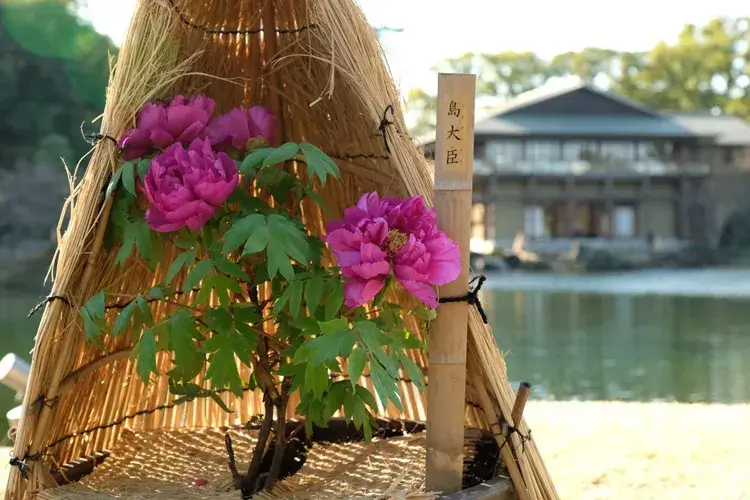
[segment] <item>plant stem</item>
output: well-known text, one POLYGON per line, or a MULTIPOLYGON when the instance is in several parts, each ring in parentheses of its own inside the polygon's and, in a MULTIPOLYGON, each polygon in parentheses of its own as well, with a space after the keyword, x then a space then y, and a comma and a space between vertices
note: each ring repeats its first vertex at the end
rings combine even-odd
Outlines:
POLYGON ((255 493, 255 486, 259 474, 265 452, 273 421, 273 402, 267 393, 265 399, 265 412, 263 421, 259 430, 258 439, 253 454, 252 460, 247 473, 242 479, 240 488, 244 495, 251 495, 255 493))
POLYGON ((291 384, 291 378, 285 378, 281 386, 281 393, 280 398, 277 402, 276 437, 275 447, 271 467, 268 473, 264 489, 269 490, 273 487, 280 473, 287 441, 286 436, 286 408, 288 401, 291 384))
POLYGON ((238 472, 236 464, 235 457, 232 444, 231 436, 227 433, 225 436, 225 444, 228 457, 228 467, 233 478, 235 485, 237 489, 241 488, 243 479, 242 475, 238 472))

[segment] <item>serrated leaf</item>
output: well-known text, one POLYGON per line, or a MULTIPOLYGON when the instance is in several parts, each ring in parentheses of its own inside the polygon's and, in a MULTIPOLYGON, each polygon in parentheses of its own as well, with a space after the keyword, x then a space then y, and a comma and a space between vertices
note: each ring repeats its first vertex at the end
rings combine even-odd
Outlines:
POLYGON ((355 389, 356 394, 361 400, 364 404, 368 406, 373 410, 377 410, 377 404, 374 395, 368 390, 364 386, 358 385, 355 389))
POLYGON ((251 214, 236 221, 229 230, 224 233, 224 238, 223 253, 228 254, 240 248, 257 230, 266 225, 266 217, 261 214, 251 214))
POLYGON ((107 187, 105 195, 105 199, 107 199, 113 194, 117 187, 121 179, 122 175, 122 166, 114 172, 110 181, 107 187))
POLYGON ((336 382, 331 388, 325 396, 324 401, 325 404, 322 417, 323 422, 328 422, 339 409, 341 409, 345 402, 348 395, 347 386, 345 382, 336 382))
POLYGON ((166 299, 165 292, 163 287, 159 285, 152 287, 148 294, 149 297, 154 298, 160 300, 164 300, 166 299))
POLYGON ((209 366, 206 372, 206 378, 210 380, 214 389, 228 388, 238 397, 242 397, 242 385, 235 359, 235 354, 227 335, 217 335, 212 338, 217 340, 217 348, 210 357, 209 366))
POLYGON ((136 345, 135 350, 137 358, 136 370, 144 384, 148 385, 151 374, 159 375, 156 364, 156 355, 157 345, 154 333, 150 330, 146 330, 141 337, 136 345))
POLYGON ((266 247, 268 243, 270 232, 270 228, 266 225, 260 227, 252 234, 247 239, 243 251, 243 255, 262 252, 266 247))
POLYGON ((358 381, 361 377, 367 362, 367 355, 363 349, 354 348, 347 360, 348 366, 348 374, 352 387, 355 388, 358 381))
POLYGON ((240 166, 240 171, 246 175, 253 175, 258 166, 262 165, 264 161, 275 148, 260 148, 250 152, 243 160, 240 166))
POLYGON ((104 318, 106 311, 106 300, 104 291, 100 291, 89 299, 86 304, 85 308, 90 314, 92 318, 104 318))
POLYGON ((382 406, 386 407, 389 400, 394 404, 399 411, 403 411, 403 407, 401 401, 396 380, 378 363, 371 363, 370 368, 370 375, 382 406))
POLYGON ((133 162, 128 161, 123 164, 122 169, 122 175, 121 177, 123 186, 127 192, 136 197, 135 178, 135 166, 133 162))
POLYGON ((187 293, 201 281, 212 270, 213 266, 211 259, 204 259, 197 263, 190 272, 187 277, 182 292, 187 293))
POLYGON ((280 244, 275 241, 277 240, 271 240, 268 242, 267 255, 267 266, 269 277, 274 278, 277 274, 281 274, 287 281, 291 282, 294 278, 294 270, 289 258, 283 250, 280 244))
POLYGON ((177 256, 168 269, 165 280, 167 285, 171 283, 174 278, 183 266, 190 267, 197 257, 197 252, 194 248, 184 252, 177 256))
POLYGON ((130 323, 135 309, 136 305, 135 301, 131 301, 119 314, 116 319, 113 328, 113 335, 116 336, 125 330, 130 323))
POLYGON ((149 327, 153 326, 154 322, 152 312, 149 306, 147 301, 142 297, 138 297, 135 301, 138 311, 137 313, 140 320, 144 323, 149 327))
POLYGON ((424 390, 424 381, 423 374, 421 370, 415 362, 404 353, 400 351, 397 351, 400 360, 402 365, 412 381, 417 387, 420 391, 424 390))
POLYGON ((308 363, 306 366, 304 378, 304 387, 307 391, 311 392, 316 399, 320 399, 328 388, 330 381, 328 374, 328 370, 322 365, 316 365, 312 363, 308 363))
POLYGON ((325 283, 322 277, 317 274, 307 281, 305 288, 305 301, 311 315, 318 308, 325 287, 325 283))
POLYGON ((308 173, 319 178, 323 186, 325 186, 327 178, 329 175, 335 178, 339 178, 340 172, 338 165, 327 155, 323 151, 311 144, 304 143, 299 145, 299 147, 303 154, 307 167, 308 173))
POLYGON ((291 142, 287 142, 269 153, 263 161, 263 166, 265 167, 285 162, 292 159, 299 151, 300 147, 298 144, 291 142))
POLYGON ((145 220, 142 220, 134 224, 135 236, 135 241, 136 247, 145 260, 149 260, 151 256, 151 245, 152 241, 151 236, 151 230, 145 220))
POLYGON ((307 234, 295 225, 290 219, 278 214, 273 214, 268 216, 268 224, 270 232, 269 241, 273 241, 277 242, 282 250, 293 259, 302 264, 306 264, 309 260, 310 247, 307 241, 307 234))

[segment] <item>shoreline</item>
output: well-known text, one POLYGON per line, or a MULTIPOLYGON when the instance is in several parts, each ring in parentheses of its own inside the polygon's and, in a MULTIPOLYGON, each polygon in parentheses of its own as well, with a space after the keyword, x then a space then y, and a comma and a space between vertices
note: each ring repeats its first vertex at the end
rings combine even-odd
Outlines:
MULTIPOLYGON (((676 498, 683 500, 738 500, 750 490, 750 468, 747 464, 746 450, 750 447, 750 435, 747 431, 747 424, 750 420, 750 405, 611 402, 563 402, 529 401, 524 414, 561 498, 565 500, 594 500, 605 499, 640 500, 676 498)), ((0 495, 5 490, 9 467, 6 463, 0 470, 0 495)), ((9 455, 9 448, 0 448, 0 454, 9 455)))

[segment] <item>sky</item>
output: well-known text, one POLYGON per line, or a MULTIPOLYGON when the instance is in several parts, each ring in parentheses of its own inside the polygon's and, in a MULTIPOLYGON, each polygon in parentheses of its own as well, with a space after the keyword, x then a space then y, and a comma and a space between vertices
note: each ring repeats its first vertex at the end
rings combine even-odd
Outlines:
MULTIPOLYGON (((404 29, 399 33, 384 33, 382 40, 394 78, 404 94, 411 88, 421 88, 434 94, 437 78, 430 68, 442 60, 469 52, 533 51, 543 57, 591 46, 621 50, 646 50, 660 41, 673 42, 684 25, 690 23, 701 24, 716 16, 748 16, 747 0, 630 0, 626 2, 604 2, 600 0, 518 0, 511 2, 504 0, 358 0, 371 25, 404 29)), ((123 39, 137 0, 86 0, 88 5, 80 13, 92 23, 97 30, 108 35, 119 45, 123 39)))

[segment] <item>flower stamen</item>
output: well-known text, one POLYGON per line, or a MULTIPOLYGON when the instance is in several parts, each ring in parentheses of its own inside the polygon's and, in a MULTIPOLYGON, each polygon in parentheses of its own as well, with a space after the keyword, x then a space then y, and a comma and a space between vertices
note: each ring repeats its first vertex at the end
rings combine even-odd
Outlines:
POLYGON ((385 241, 386 249, 389 255, 395 255, 408 241, 408 235, 401 232, 396 229, 391 229, 388 233, 387 237, 385 241))

